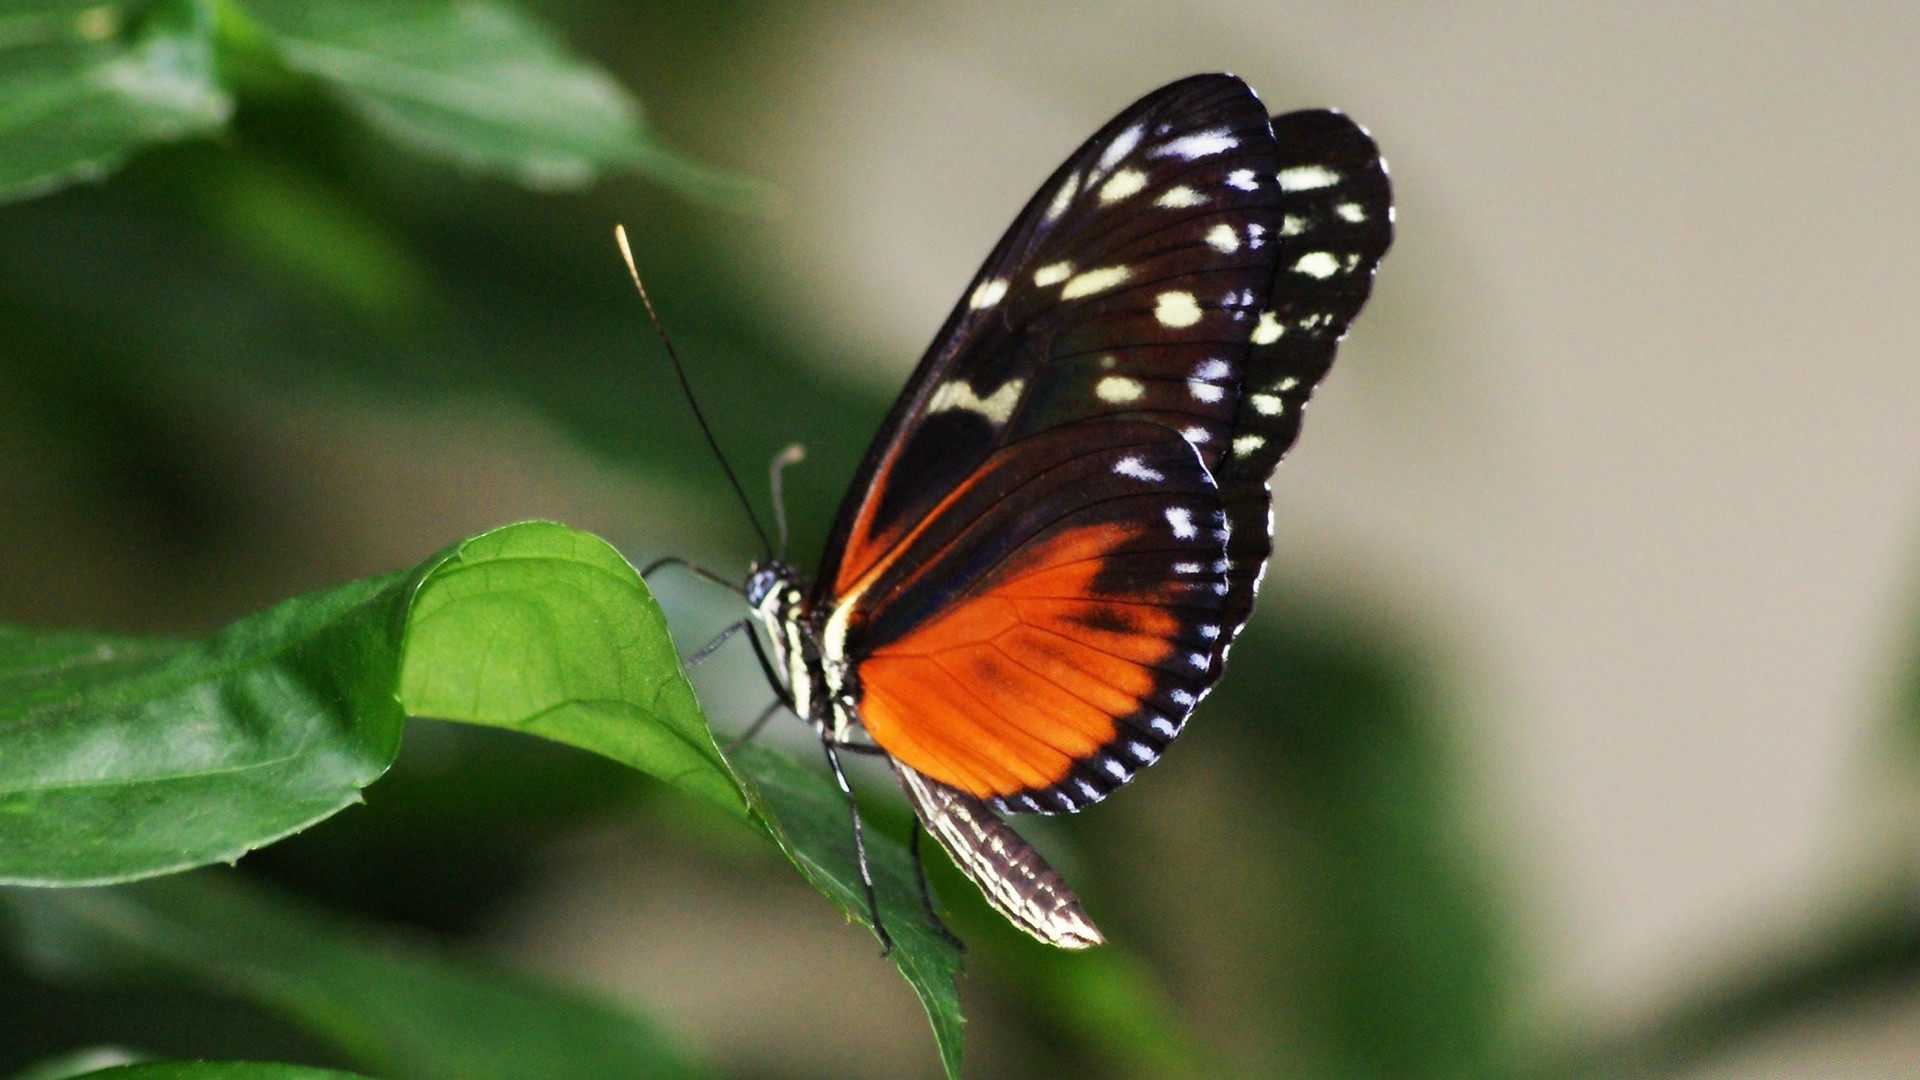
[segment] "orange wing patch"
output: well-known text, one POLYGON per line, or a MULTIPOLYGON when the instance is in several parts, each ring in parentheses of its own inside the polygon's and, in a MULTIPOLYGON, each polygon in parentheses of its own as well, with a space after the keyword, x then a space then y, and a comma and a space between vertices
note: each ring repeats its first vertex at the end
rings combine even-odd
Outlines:
POLYGON ((1095 580, 1107 556, 1141 535, 1137 529, 1112 524, 1068 530, 1034 547, 986 588, 963 599, 906 636, 875 651, 858 665, 862 719, 874 742, 917 771, 983 799, 1045 788, 1062 781, 1075 764, 1115 738, 1117 719, 1136 711, 1157 682, 1154 670, 1172 655, 1180 620, 1147 597, 1107 598, 1095 594, 1095 580))

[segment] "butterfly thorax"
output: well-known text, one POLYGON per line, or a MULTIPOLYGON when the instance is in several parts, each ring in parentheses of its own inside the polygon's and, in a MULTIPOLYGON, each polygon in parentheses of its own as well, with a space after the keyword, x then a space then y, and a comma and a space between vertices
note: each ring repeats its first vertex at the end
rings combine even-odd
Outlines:
POLYGON ((785 679, 796 715, 837 740, 845 740, 858 721, 850 695, 846 691, 843 665, 826 661, 822 647, 820 619, 808 600, 809 584, 802 572, 782 562, 774 561, 752 567, 746 585, 746 598, 774 646, 776 664, 785 679))

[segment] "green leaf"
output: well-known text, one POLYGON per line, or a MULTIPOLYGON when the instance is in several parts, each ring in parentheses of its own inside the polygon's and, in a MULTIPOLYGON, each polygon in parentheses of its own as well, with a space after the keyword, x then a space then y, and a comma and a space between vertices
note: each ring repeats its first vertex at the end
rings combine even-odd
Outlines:
POLYGON ((0 629, 0 883, 49 885, 95 884, 129 880, 231 859, 335 813, 384 772, 397 751, 403 717, 401 695, 416 713, 513 728, 593 750, 740 810, 745 802, 711 740, 675 657, 663 618, 632 568, 602 540, 551 523, 508 526, 440 552, 418 568, 291 600, 196 643, 0 629))
POLYGON ((551 33, 502 0, 254 0, 247 7, 276 40, 287 66, 326 82, 351 107, 389 137, 421 153, 510 178, 538 190, 582 188, 610 170, 633 170, 693 195, 733 202, 757 201, 761 193, 752 183, 713 172, 667 151, 644 124, 638 103, 604 71, 572 55, 551 33))
MULTIPOLYGON (((235 857, 342 809, 387 768, 397 751, 402 713, 507 728, 587 749, 667 781, 751 819, 811 882, 851 917, 870 926, 843 799, 821 774, 770 752, 749 749, 733 768, 717 749, 672 645, 664 617, 634 568, 602 540, 552 523, 531 522, 498 529, 453 546, 414 569, 291 600, 198 643, 0 631, 0 881, 44 885, 119 882, 235 857)), ((924 918, 909 856, 895 840, 872 833, 867 847, 897 966, 926 1006, 944 1062, 957 1076, 961 1020, 954 982, 959 954, 924 918)))
POLYGON ((133 17, 144 5, 74 0, 31 0, 10 5, 0 17, 0 202, 29 198, 77 181, 99 179, 139 147, 221 130, 232 112, 232 100, 216 80, 213 61, 211 0, 166 0, 135 24, 133 17))
POLYGON ((634 569, 619 553, 597 538, 548 523, 527 523, 484 534, 447 551, 414 595, 400 695, 410 714, 510 728, 586 749, 627 764, 744 814, 745 800, 715 745, 673 647, 664 616, 634 569))
MULTIPOLYGON (((744 778, 752 804, 782 850, 816 889, 836 903, 847 916, 871 928, 870 915, 858 871, 845 797, 817 771, 805 769, 783 754, 749 745, 736 752, 731 760, 744 778)), ((929 1018, 944 1067, 951 1079, 960 1077, 963 1023, 955 980, 961 965, 958 949, 932 926, 923 910, 911 857, 899 843, 868 829, 865 846, 882 916, 893 942, 890 959, 917 994, 929 1018)))
POLYGON ((159 1062, 116 1067, 80 1075, 107 1080, 368 1080, 358 1074, 274 1063, 244 1062, 159 1062))
MULTIPOLYGON (((17 884, 85 884, 150 876, 234 857, 343 809, 395 759, 402 709, 414 715, 517 730, 605 755, 750 818, 818 889, 854 919, 871 924, 854 859, 847 805, 823 775, 760 748, 741 752, 737 774, 715 747, 656 602, 628 561, 596 536, 537 521, 487 531, 404 571, 288 601, 200 642, 158 642, 82 634, 0 633, 0 879, 17 884)), ((909 857, 896 841, 874 834, 867 845, 896 966, 921 997, 948 1070, 958 1074, 961 1008, 953 983, 961 955, 925 921, 909 857)))
POLYGON ((307 826, 358 800, 360 789, 382 774, 397 750, 403 716, 394 695, 406 578, 392 574, 292 600, 194 644, 84 634, 40 634, 0 627, 0 883, 72 886, 120 881, 223 861, 307 826))
MULTIPOLYGON (((599 540, 554 526, 531 524, 487 534, 457 547, 419 588, 410 625, 401 694, 411 714, 514 729, 575 745, 651 773, 740 813, 746 811, 815 888, 862 925, 872 925, 855 863, 846 801, 819 771, 805 769, 781 754, 748 747, 728 763, 720 755, 672 649, 664 617, 630 564, 599 540)), ((923 1002, 949 1074, 958 1076, 962 1022, 954 979, 961 965, 958 951, 926 921, 908 853, 893 839, 869 832, 867 848, 885 923, 894 941, 892 960, 923 1002)))
POLYGON ((112 978, 151 972, 186 976, 280 1012, 314 1035, 337 1046, 355 1065, 391 1080, 569 1080, 581 1077, 689 1078, 707 1076, 640 1019, 589 996, 484 963, 454 958, 397 935, 374 933, 274 898, 227 875, 198 874, 100 890, 9 890, 0 894, 15 913, 22 950, 38 967, 73 977, 112 978))

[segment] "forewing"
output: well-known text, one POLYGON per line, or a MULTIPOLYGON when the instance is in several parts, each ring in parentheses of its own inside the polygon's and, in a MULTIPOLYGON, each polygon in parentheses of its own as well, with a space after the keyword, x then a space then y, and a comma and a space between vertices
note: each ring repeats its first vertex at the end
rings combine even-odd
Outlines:
POLYGON ((1279 202, 1271 128, 1257 97, 1232 75, 1203 75, 1176 82, 1143 98, 1095 134, 1044 184, 995 249, 939 334, 878 435, 848 493, 821 564, 817 600, 822 607, 845 594, 933 509, 995 452, 1039 431, 1104 415, 1152 421, 1184 433, 1211 469, 1228 447, 1251 332, 1272 280, 1279 202))
POLYGON ((1221 633, 1227 535, 1217 488, 1192 444, 1168 427, 1131 419, 1098 418, 1047 430, 995 453, 864 576, 827 621, 827 663, 846 663, 863 724, 875 742, 913 770, 1009 811, 1072 811, 1097 800, 1157 758, 1215 677, 1210 650, 1221 633))
POLYGON ((1336 347, 1370 294, 1375 271, 1391 243, 1393 227, 1391 188, 1384 163, 1370 134, 1347 117, 1331 110, 1306 110, 1273 117, 1277 159, 1275 177, 1282 215, 1275 247, 1277 262, 1273 288, 1253 332, 1227 457, 1216 467, 1230 526, 1228 589, 1223 614, 1226 629, 1217 645, 1216 661, 1224 660, 1226 649, 1250 613, 1271 546, 1269 476, 1299 434, 1303 409, 1334 359, 1336 347))

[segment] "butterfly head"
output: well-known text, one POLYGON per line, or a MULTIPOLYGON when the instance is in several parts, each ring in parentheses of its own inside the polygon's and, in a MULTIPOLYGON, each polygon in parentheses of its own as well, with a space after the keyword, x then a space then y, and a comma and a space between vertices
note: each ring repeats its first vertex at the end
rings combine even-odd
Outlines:
POLYGON ((802 579, 798 571, 789 565, 776 560, 763 563, 755 562, 750 568, 745 585, 745 596, 748 603, 755 608, 769 607, 782 601, 789 592, 801 592, 802 579))

